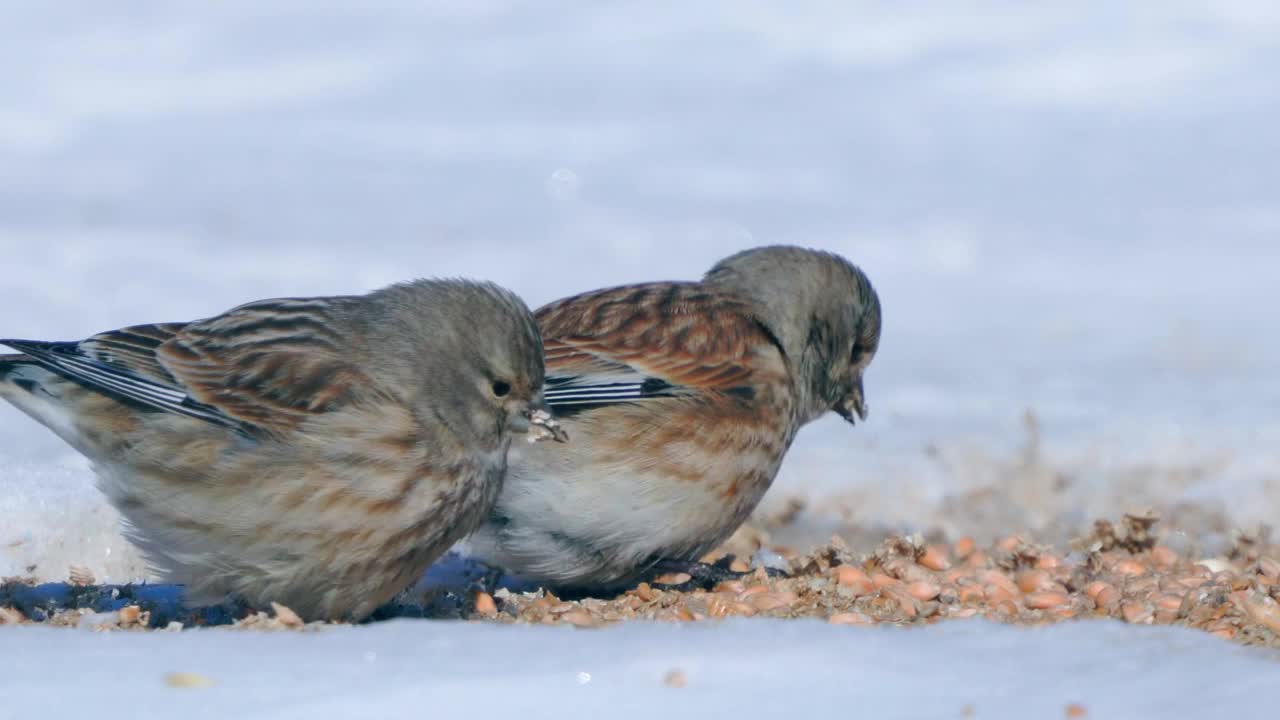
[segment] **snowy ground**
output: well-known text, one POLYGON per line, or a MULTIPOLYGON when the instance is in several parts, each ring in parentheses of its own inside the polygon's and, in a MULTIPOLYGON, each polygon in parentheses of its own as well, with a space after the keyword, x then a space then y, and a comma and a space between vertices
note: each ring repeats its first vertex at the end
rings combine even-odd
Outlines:
POLYGON ((968 620, 917 630, 831 627, 812 621, 732 621, 719 626, 634 624, 599 630, 394 621, 371 627, 299 634, 208 631, 107 635, 29 628, 7 631, 0 665, 6 692, 0 718, 102 716, 146 718, 416 718, 435 715, 517 716, 523 718, 604 717, 615 718, 692 717, 776 718, 838 715, 883 718, 1062 718, 1076 704, 1091 718, 1258 717, 1280 676, 1280 654, 1234 646, 1202 633, 1166 628, 1134 628, 1104 621, 1026 630, 968 620), (30 660, 32 655, 58 660, 63 672, 30 660))
MULTIPOLYGON (((883 349, 867 376, 873 421, 854 430, 826 420, 803 432, 768 503, 804 494, 815 533, 915 529, 991 535, 1026 528, 1058 539, 1095 517, 1156 506, 1209 551, 1280 512, 1280 337, 1274 329, 1279 226, 1280 6, 1268 1, 1019 4, 834 2, 601 5, 576 2, 164 3, 9 4, 0 62, 0 336, 66 339, 129 323, 200 317, 261 296, 363 291, 412 274, 492 277, 536 305, 579 290, 632 280, 696 277, 719 257, 755 243, 795 242, 839 251, 866 268, 884 299, 883 349)), ((1270 665, 1211 639, 1103 626, 1028 634, 976 625, 906 634, 736 625, 692 634, 761 687, 806 685, 812 697, 851 690, 847 663, 961 673, 935 707, 958 713, 967 686, 978 708, 1009 708, 1033 686, 1007 674, 983 674, 962 655, 982 641, 1022 646, 1013 657, 1079 658, 1123 637, 1104 665, 1063 664, 1051 683, 1081 682, 1081 702, 1126 702, 1119 694, 1085 695, 1125 678, 1192 695, 1191 671, 1227 703, 1257 700, 1225 680, 1231 667, 1258 674, 1270 665), (789 649, 823 648, 836 686, 736 657, 767 633, 787 633, 789 649)), ((61 580, 72 563, 119 582, 146 574, 98 497, 85 464, 13 409, 0 406, 0 572, 61 580)), ((50 660, 76 650, 196 658, 215 645, 240 657, 284 658, 309 643, 370 643, 430 654, 434 637, 467 648, 458 669, 563 642, 565 673, 576 650, 633 668, 607 649, 634 637, 686 637, 687 630, 624 628, 591 635, 451 627, 363 628, 318 639, 216 635, 103 638, 21 631, 50 660)), ((600 703, 602 683, 642 694, 663 663, 658 645, 636 644, 647 672, 541 697, 600 703)), ((209 656, 218 694, 244 701, 290 691, 265 682, 237 696, 229 667, 209 656)), ((482 679, 411 682, 406 663, 399 699, 430 688, 460 699, 482 679)), ((693 671, 684 702, 713 702, 728 685, 705 685, 693 671)), ((513 687, 559 686, 514 664, 500 676, 513 687)), ((30 671, 20 693, 64 680, 30 671)), ((127 681, 93 694, 147 692, 153 672, 135 690, 127 681)), ((339 670, 343 658, 309 652, 304 661, 339 670)), ((907 686, 877 684, 866 695, 887 701, 907 686)), ((1053 714, 1072 688, 1060 696, 1034 695, 1053 714)))

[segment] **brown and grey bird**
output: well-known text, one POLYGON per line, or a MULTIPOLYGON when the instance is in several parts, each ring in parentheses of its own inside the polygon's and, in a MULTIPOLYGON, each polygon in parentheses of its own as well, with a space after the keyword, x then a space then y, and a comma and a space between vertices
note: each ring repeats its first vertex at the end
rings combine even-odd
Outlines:
POLYGON ((217 317, 189 323, 143 325, 98 334, 80 342, 1 341, 23 354, 0 356, 0 396, 52 430, 92 461, 102 489, 127 522, 127 533, 165 579, 186 585, 188 602, 218 601, 231 594, 258 606, 277 600, 307 618, 360 619, 420 577, 431 562, 483 520, 500 492, 512 436, 528 433, 530 440, 564 434, 545 409, 541 336, 527 307, 517 296, 493 284, 456 280, 423 281, 392 286, 364 296, 273 299, 243 305, 217 317))
POLYGON ((832 410, 850 422, 866 417, 862 375, 879 347, 881 304, 865 273, 837 255, 794 247, 763 247, 736 254, 717 263, 700 282, 660 282, 593 291, 551 303, 535 312, 546 348, 547 400, 574 441, 566 446, 513 447, 505 488, 488 522, 470 538, 475 556, 524 578, 556 586, 582 589, 615 587, 631 583, 654 568, 695 569, 697 559, 724 541, 750 515, 770 486, 799 428, 832 410))

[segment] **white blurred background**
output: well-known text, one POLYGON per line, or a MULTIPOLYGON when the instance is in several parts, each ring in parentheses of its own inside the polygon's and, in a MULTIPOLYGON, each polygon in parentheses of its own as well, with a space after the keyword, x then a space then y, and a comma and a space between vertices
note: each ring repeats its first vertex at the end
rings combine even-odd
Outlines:
MULTIPOLYGON (((867 376, 872 421, 855 429, 828 419, 803 432, 768 503, 803 494, 818 527, 998 533, 1022 529, 1065 537, 1094 517, 1157 506, 1206 544, 1280 513, 1280 343, 1275 280, 1280 261, 1280 4, 1266 0, 1024 3, 1008 2, 504 2, 0 2, 0 336, 66 340, 130 323, 198 318, 262 296, 361 292, 409 276, 458 275, 492 278, 538 304, 585 289, 632 281, 697 277, 718 258, 753 244, 797 243, 841 252, 869 272, 886 308, 882 350, 867 376)), ((119 579, 141 572, 95 493, 87 467, 40 426, 0 406, 0 571, 61 575, 72 561, 119 579)))

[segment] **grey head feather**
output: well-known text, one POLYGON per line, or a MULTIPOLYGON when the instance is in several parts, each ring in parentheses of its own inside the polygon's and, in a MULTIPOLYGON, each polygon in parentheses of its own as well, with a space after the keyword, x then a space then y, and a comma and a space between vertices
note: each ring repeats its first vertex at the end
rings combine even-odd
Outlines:
POLYGON ((861 393, 861 373, 878 348, 881 324, 881 303, 866 274, 838 254, 792 246, 767 246, 743 251, 720 261, 703 277, 705 285, 725 289, 753 302, 758 320, 775 335, 786 355, 792 371, 800 406, 801 422, 807 422, 830 410, 836 410, 854 392, 861 393))
POLYGON ((397 284, 372 293, 355 311, 354 321, 363 329, 362 362, 373 377, 401 389, 407 399, 423 415, 455 431, 491 439, 502 431, 511 413, 541 404, 544 375, 543 352, 540 333, 530 310, 517 295, 493 283, 460 279, 429 279, 397 284), (509 383, 509 399, 493 397, 494 383, 509 383), (510 407, 512 402, 523 403, 518 409, 510 407))

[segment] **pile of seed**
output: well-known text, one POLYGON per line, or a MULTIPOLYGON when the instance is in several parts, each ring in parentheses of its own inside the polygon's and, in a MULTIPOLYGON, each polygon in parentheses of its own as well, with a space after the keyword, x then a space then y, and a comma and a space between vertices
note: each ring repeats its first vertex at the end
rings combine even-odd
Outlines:
MULTIPOLYGON (((1101 523, 1085 549, 1062 554, 1010 536, 982 549, 967 537, 952 544, 925 544, 917 538, 892 537, 873 553, 855 556, 839 538, 805 556, 791 559, 793 576, 773 579, 760 570, 705 590, 679 592, 646 582, 613 599, 562 600, 547 592, 476 594, 474 617, 503 621, 591 627, 634 619, 691 622, 734 617, 821 618, 832 624, 901 626, 977 617, 1013 624, 1041 624, 1080 618, 1115 618, 1128 623, 1182 625, 1248 644, 1280 646, 1280 561, 1263 553, 1256 543, 1241 542, 1231 556, 1194 561, 1153 542, 1148 519, 1127 518, 1128 532, 1121 538, 1109 524, 1101 523)), ((679 585, 686 576, 658 578, 679 585)))
MULTIPOLYGON (((476 592, 467 588, 434 589, 423 595, 404 594, 385 617, 429 617, 593 627, 631 620, 695 622, 737 617, 820 618, 837 625, 911 625, 978 617, 1013 624, 1042 624, 1072 619, 1113 618, 1129 623, 1181 625, 1250 645, 1280 646, 1280 553, 1264 540, 1242 537, 1228 555, 1207 559, 1184 556, 1157 542, 1151 517, 1127 516, 1119 531, 1107 522, 1098 522, 1093 533, 1072 550, 1060 551, 1012 535, 983 548, 967 537, 952 543, 927 543, 920 537, 890 537, 871 553, 854 553, 840 537, 803 556, 773 547, 789 567, 789 577, 773 577, 738 560, 721 564, 743 575, 708 589, 678 590, 692 579, 684 574, 661 577, 615 596, 565 601, 548 592, 476 592)), ((17 580, 0 587, 0 625, 33 623, 101 630, 180 629, 205 625, 222 625, 251 630, 295 630, 323 628, 323 623, 305 623, 286 606, 256 612, 240 607, 192 610, 176 607, 171 598, 157 600, 143 588, 95 586, 75 577, 52 596, 17 580)), ((703 559, 709 562, 725 559, 722 551, 703 559)))

